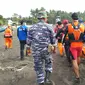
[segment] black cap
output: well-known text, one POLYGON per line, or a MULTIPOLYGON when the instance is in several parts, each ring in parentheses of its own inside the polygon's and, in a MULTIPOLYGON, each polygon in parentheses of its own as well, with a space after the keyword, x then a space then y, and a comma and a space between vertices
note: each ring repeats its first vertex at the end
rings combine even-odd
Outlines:
POLYGON ((78 14, 77 13, 73 13, 71 17, 72 17, 73 20, 78 20, 78 14))
POLYGON ((60 25, 63 23, 60 21, 58 21, 57 24, 60 25))
POLYGON ((23 19, 22 21, 21 19, 20 24, 23 25, 24 21, 23 19))

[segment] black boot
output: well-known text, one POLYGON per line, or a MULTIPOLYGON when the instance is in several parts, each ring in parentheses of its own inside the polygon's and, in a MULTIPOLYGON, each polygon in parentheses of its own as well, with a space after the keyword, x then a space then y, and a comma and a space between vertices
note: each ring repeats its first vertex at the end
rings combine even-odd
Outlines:
POLYGON ((53 81, 51 79, 51 72, 47 71, 46 70, 45 81, 45 85, 54 85, 53 81))
POLYGON ((22 51, 20 51, 20 59, 23 60, 24 60, 24 52, 22 51))

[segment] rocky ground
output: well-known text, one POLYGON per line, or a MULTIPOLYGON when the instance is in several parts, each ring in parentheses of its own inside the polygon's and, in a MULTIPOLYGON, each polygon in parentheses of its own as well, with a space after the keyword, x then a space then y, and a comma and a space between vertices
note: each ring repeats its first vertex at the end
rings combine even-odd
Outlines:
MULTIPOLYGON (((3 33, 0 33, 0 85, 37 85, 36 82, 36 77, 35 72, 33 66, 33 58, 31 57, 25 56, 25 60, 21 61, 19 58, 19 42, 16 35, 16 30, 14 30, 15 32, 14 31, 13 44, 13 48, 11 49, 5 50, 4 47, 4 42, 3 33)), ((77 85, 75 82, 74 79, 75 79, 72 67, 68 67, 68 63, 66 57, 64 56, 65 57, 60 57, 59 54, 58 50, 56 54, 53 54, 53 68, 52 79, 55 83, 55 85, 77 85)), ((80 85, 85 85, 85 59, 82 59, 80 67, 81 80, 80 84, 77 84, 80 85)))

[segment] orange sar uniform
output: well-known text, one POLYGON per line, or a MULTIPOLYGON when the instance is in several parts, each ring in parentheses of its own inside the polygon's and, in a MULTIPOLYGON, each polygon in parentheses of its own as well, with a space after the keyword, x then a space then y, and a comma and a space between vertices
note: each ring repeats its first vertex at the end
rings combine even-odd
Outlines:
POLYGON ((9 26, 8 29, 7 27, 4 34, 5 42, 5 46, 8 48, 12 48, 12 31, 9 26))
POLYGON ((83 38, 85 30, 84 25, 83 24, 79 24, 79 22, 74 22, 73 25, 71 24, 68 25, 67 31, 70 42, 70 50, 72 55, 72 59, 74 59, 74 60, 78 58, 76 57, 79 57, 82 51, 83 43, 83 38))

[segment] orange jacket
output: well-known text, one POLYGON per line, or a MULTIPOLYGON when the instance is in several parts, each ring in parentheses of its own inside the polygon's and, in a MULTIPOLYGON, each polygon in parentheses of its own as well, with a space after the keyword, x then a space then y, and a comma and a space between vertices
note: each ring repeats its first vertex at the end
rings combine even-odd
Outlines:
POLYGON ((10 28, 6 28, 4 35, 5 38, 11 38, 12 36, 12 30, 10 28))
POLYGON ((84 25, 82 24, 79 25, 79 23, 75 22, 74 25, 70 24, 68 26, 68 31, 69 39, 71 42, 71 47, 79 47, 83 46, 82 38, 85 30, 84 25), (77 29, 76 30, 76 28, 77 28, 77 29))

